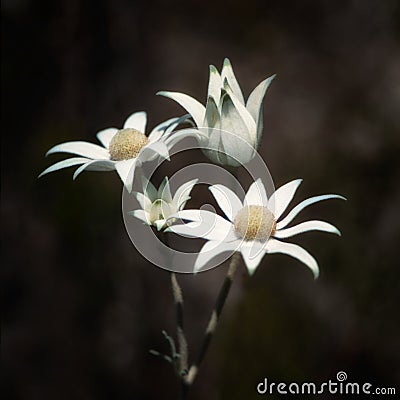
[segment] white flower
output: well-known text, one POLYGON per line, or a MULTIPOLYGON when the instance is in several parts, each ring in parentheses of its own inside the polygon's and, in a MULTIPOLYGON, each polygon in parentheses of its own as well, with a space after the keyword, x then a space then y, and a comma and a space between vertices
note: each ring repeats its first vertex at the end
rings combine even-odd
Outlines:
POLYGON ((200 145, 209 149, 203 152, 214 162, 224 165, 237 166, 248 163, 255 155, 261 139, 263 127, 263 119, 262 104, 266 92, 275 75, 263 81, 252 91, 246 103, 239 85, 234 75, 230 61, 226 58, 220 75, 215 67, 211 65, 208 89, 207 103, 205 107, 194 98, 182 93, 162 91, 157 94, 173 99, 188 111, 192 117, 199 131, 199 138, 200 145))
POLYGON ((54 146, 45 154, 62 153, 71 153, 80 156, 67 159, 54 164, 41 173, 39 177, 54 171, 71 166, 79 165, 73 176, 74 180, 83 170, 100 171, 107 171, 116 170, 128 191, 131 191, 135 169, 143 162, 152 160, 159 156, 169 160, 169 150, 176 141, 172 143, 170 136, 174 128, 187 117, 173 118, 158 125, 146 137, 145 132, 147 117, 146 112, 135 112, 127 118, 122 129, 108 128, 97 133, 97 137, 102 146, 87 142, 79 141, 69 142, 54 146))
POLYGON ((212 212, 199 210, 184 210, 179 213, 179 218, 194 221, 181 225, 171 226, 168 230, 190 237, 200 237, 209 241, 202 247, 195 264, 194 271, 197 272, 219 253, 227 252, 240 251, 250 274, 254 273, 265 253, 283 253, 298 259, 311 269, 316 279, 319 274, 318 262, 305 250, 296 244, 285 242, 281 240, 305 232, 315 230, 333 233, 340 235, 339 229, 326 222, 315 220, 303 222, 290 228, 286 226, 306 207, 319 201, 336 198, 345 199, 341 196, 332 194, 316 196, 303 201, 296 206, 282 219, 282 215, 291 201, 301 181, 300 179, 292 181, 281 187, 268 199, 262 182, 258 179, 251 185, 242 202, 233 191, 222 185, 214 185, 209 188, 228 220, 212 212))
POLYGON ((171 216, 183 209, 190 198, 190 193, 193 187, 198 181, 198 179, 194 179, 185 183, 179 187, 172 197, 168 177, 165 177, 158 191, 150 181, 143 179, 143 193, 137 192, 133 193, 138 201, 142 209, 135 210, 128 213, 143 221, 145 224, 155 226, 159 231, 165 228, 175 220, 171 216))

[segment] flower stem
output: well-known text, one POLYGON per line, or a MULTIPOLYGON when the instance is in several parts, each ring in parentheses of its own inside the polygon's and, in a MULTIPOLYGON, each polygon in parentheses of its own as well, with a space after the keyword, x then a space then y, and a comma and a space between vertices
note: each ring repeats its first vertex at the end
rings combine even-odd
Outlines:
MULTIPOLYGON (((178 344, 178 352, 179 358, 176 359, 174 365, 175 371, 180 381, 181 387, 181 394, 180 396, 181 400, 185 400, 187 397, 187 391, 188 387, 185 383, 185 377, 188 372, 188 346, 184 330, 184 317, 183 312, 184 304, 182 290, 177 279, 177 276, 175 272, 171 272, 170 275, 171 286, 176 310, 177 338, 178 344)), ((168 236, 161 232, 160 237, 161 241, 169 248, 169 243, 168 236)))
POLYGON ((181 380, 180 399, 181 400, 187 400, 188 396, 188 391, 190 386, 186 384, 187 383, 183 380, 181 380))
POLYGON ((205 356, 218 323, 219 319, 221 313, 228 295, 233 281, 234 275, 240 263, 240 253, 236 252, 233 255, 231 259, 227 274, 219 293, 204 335, 203 341, 198 354, 196 361, 190 368, 188 374, 183 378, 188 388, 192 385, 197 375, 200 366, 205 356))
MULTIPOLYGON (((180 400, 187 400, 188 392, 196 377, 200 366, 206 354, 215 331, 222 311, 231 287, 235 273, 240 263, 240 253, 236 252, 232 256, 227 273, 218 295, 205 332, 202 343, 195 362, 188 368, 188 345, 184 332, 183 299, 182 290, 177 279, 177 275, 172 271, 170 275, 172 292, 176 309, 177 336, 178 342, 178 353, 179 357, 174 360, 174 367, 180 381, 180 400)), ((168 239, 166 235, 162 233, 160 238, 164 244, 168 246, 168 239)))
POLYGON ((178 343, 178 348, 179 358, 177 368, 177 374, 181 377, 187 374, 188 366, 188 347, 186 338, 184 332, 183 304, 183 300, 182 291, 177 280, 176 274, 172 271, 170 275, 171 281, 172 291, 174 299, 176 310, 177 333, 178 343))

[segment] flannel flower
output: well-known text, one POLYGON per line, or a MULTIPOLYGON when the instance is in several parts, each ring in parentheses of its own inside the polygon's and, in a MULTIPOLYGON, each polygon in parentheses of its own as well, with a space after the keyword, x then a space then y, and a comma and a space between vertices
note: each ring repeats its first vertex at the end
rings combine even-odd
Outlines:
POLYGON ((205 107, 195 99, 183 93, 162 91, 157 94, 170 98, 180 104, 192 117, 197 126, 199 143, 204 149, 204 153, 214 162, 222 165, 237 166, 248 163, 255 155, 261 139, 263 127, 263 118, 262 105, 265 94, 274 77, 273 75, 260 83, 252 92, 245 103, 241 89, 234 74, 230 61, 225 59, 221 74, 211 64, 208 88, 207 103, 205 107))
POLYGON ((196 260, 194 271, 198 271, 217 255, 224 252, 240 251, 250 274, 253 274, 266 253, 282 253, 294 257, 310 268, 316 279, 319 274, 319 269, 316 259, 300 246, 282 240, 301 233, 314 230, 328 232, 340 235, 339 229, 326 222, 315 220, 303 222, 291 227, 287 226, 305 207, 320 201, 330 199, 346 199, 342 196, 331 194, 312 197, 303 201, 296 206, 282 219, 282 216, 292 199, 301 181, 300 179, 289 182, 275 191, 268 200, 262 181, 258 179, 251 185, 242 202, 233 191, 222 185, 214 185, 209 188, 228 220, 212 212, 203 210, 184 210, 179 213, 179 217, 191 221, 185 224, 171 226, 168 230, 188 237, 200 237, 208 240, 202 248, 196 260))
POLYGON ((143 178, 143 193, 139 192, 135 192, 133 193, 142 208, 128 213, 143 221, 145 224, 156 227, 158 231, 162 230, 169 226, 174 220, 171 216, 182 210, 190 198, 190 194, 193 187, 199 179, 194 179, 185 183, 178 188, 172 197, 168 177, 165 177, 158 190, 154 186, 151 182, 143 178))
POLYGON ((45 156, 56 153, 70 153, 80 156, 70 158, 59 162, 49 167, 41 173, 39 177, 51 172, 72 166, 81 165, 76 170, 73 176, 74 180, 83 170, 100 171, 107 171, 116 170, 128 191, 131 191, 134 176, 135 168, 140 166, 142 162, 150 161, 160 156, 169 160, 169 148, 177 142, 171 140, 171 133, 179 123, 183 121, 186 117, 170 119, 158 125, 146 137, 145 132, 147 120, 146 112, 135 112, 127 118, 122 129, 110 128, 100 131, 96 135, 102 146, 87 142, 81 141, 66 142, 55 146, 48 151, 45 156))

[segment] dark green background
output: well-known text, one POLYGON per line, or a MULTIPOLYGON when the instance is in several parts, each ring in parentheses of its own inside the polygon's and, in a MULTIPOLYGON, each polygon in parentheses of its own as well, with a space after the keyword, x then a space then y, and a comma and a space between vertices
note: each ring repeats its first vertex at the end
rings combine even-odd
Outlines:
MULTIPOLYGON (((255 386, 264 376, 276 382, 333 380, 339 370, 346 371, 351 382, 370 382, 375 386, 394 386, 400 382, 399 303, 399 220, 400 10, 398 1, 295 1, 175 2, 3 0, 2 5, 2 287, 3 310, 2 333, 3 383, 8 399, 176 399, 177 388, 169 365, 148 355, 149 348, 166 349, 160 331, 173 328, 174 312, 167 273, 147 263, 136 251, 125 232, 120 208, 121 184, 115 173, 84 173, 73 183, 71 169, 36 180, 37 174, 60 157, 43 158, 52 145, 70 140, 94 141, 97 130, 120 125, 131 111, 148 110, 150 126, 182 111, 174 102, 153 95, 159 90, 178 90, 204 101, 210 62, 220 67, 224 57, 229 56, 246 96, 264 77, 278 73, 265 100, 265 126, 261 152, 278 186, 300 176, 305 179, 294 200, 325 193, 338 193, 347 197, 349 202, 329 201, 303 211, 301 219, 318 218, 335 223, 342 231, 342 238, 311 232, 295 239, 319 259, 322 277, 315 283, 309 271, 297 261, 279 254, 265 257, 256 274, 250 279, 244 269, 238 274, 217 334, 191 394, 193 399, 258 399, 255 386)), ((183 277, 190 347, 198 346, 210 310, 227 266, 193 277, 183 277)))

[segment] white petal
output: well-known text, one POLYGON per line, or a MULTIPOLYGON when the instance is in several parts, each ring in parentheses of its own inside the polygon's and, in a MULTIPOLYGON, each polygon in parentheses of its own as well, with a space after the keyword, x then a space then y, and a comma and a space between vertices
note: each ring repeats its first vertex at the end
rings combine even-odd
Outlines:
POLYGON ((172 124, 166 129, 165 134, 168 135, 172 133, 178 125, 183 124, 183 123, 188 124, 192 127, 195 127, 195 124, 190 114, 187 113, 179 118, 176 122, 172 124))
POLYGON ((158 195, 158 191, 157 190, 151 182, 151 181, 147 179, 144 175, 141 176, 142 186, 143 192, 146 197, 148 197, 151 202, 153 202, 157 199, 158 195))
POLYGON ((251 136, 249 131, 241 116, 234 105, 229 95, 225 93, 223 100, 221 112, 221 131, 217 130, 216 135, 217 143, 218 147, 212 144, 210 136, 210 147, 214 148, 224 154, 227 159, 226 163, 232 166, 246 164, 254 157, 256 144, 251 136))
POLYGON ((96 135, 98 139, 103 145, 104 147, 108 149, 111 141, 114 136, 118 131, 118 129, 116 128, 108 128, 98 132, 96 135))
POLYGON ((86 163, 87 162, 91 159, 74 157, 75 158, 70 158, 56 163, 44 170, 38 177, 39 178, 48 173, 72 166, 73 166, 86 163))
POLYGON ((191 198, 191 196, 184 196, 180 198, 181 200, 178 206, 174 207, 178 210, 183 210, 185 208, 187 201, 189 201, 191 198))
POLYGON ((233 100, 234 96, 231 97, 229 93, 224 93, 223 100, 221 112, 221 129, 233 133, 247 141, 247 142, 252 144, 252 139, 248 127, 243 119, 241 114, 236 107, 233 100))
POLYGON ((83 172, 92 162, 96 162, 93 160, 91 160, 82 165, 78 168, 75 171, 73 175, 73 180, 75 180, 81 172, 83 172))
MULTIPOLYGON (((171 124, 165 131, 163 137, 168 139, 171 135, 175 134, 175 128, 181 124, 187 124, 191 126, 191 127, 195 127, 195 124, 190 114, 186 114, 181 117, 178 118, 176 122, 171 124)), ((185 129, 178 130, 180 131, 178 132, 182 132, 186 130, 185 129)), ((185 128, 187 129, 191 129, 189 128, 185 128)), ((165 143, 165 138, 164 141, 165 143)))
POLYGON ((198 129, 187 128, 189 129, 178 130, 180 131, 175 132, 167 137, 166 139, 163 138, 164 143, 166 144, 169 149, 170 149, 174 146, 180 141, 188 137, 194 137, 197 141, 201 143, 204 139, 209 139, 205 137, 204 132, 200 132, 198 129))
MULTIPOLYGON (((203 211, 203 213, 211 213, 210 211, 201 210, 195 209, 189 209, 185 210, 182 210, 172 216, 175 218, 191 221, 201 222, 202 220, 202 216, 199 212, 203 211)), ((212 213, 214 215, 217 215, 213 213, 212 213)))
POLYGON ((221 146, 219 150, 220 154, 220 163, 230 166, 235 167, 248 164, 254 157, 256 153, 256 149, 251 144, 247 143, 239 136, 223 131, 221 133, 221 146))
POLYGON ((261 138, 263 126, 263 114, 262 110, 263 100, 267 90, 275 76, 275 74, 260 83, 252 92, 249 97, 247 101, 246 107, 249 112, 253 118, 256 122, 257 128, 257 135, 259 141, 261 138))
POLYGON ((128 191, 130 193, 132 189, 133 182, 135 169, 136 165, 136 159, 131 159, 129 160, 125 160, 116 162, 115 165, 117 171, 125 187, 128 191))
POLYGON ((169 218, 176 210, 171 209, 170 205, 163 200, 158 199, 157 201, 152 204, 149 212, 150 216, 150 220, 153 222, 157 220, 169 218))
POLYGON ((190 199, 190 195, 191 191, 196 183, 198 182, 198 179, 193 179, 181 185, 176 191, 173 197, 173 202, 178 210, 181 207, 183 203, 190 199))
POLYGON ((268 200, 264 185, 263 184, 260 178, 257 179, 257 180, 252 183, 247 192, 245 196, 244 203, 246 205, 257 205, 261 206, 266 207, 268 203, 268 200))
POLYGON ((164 135, 164 131, 160 130, 156 131, 157 130, 153 130, 150 134, 148 138, 149 140, 149 142, 153 142, 157 141, 164 135))
POLYGON ((257 132, 255 120, 246 108, 243 103, 238 100, 226 79, 224 82, 224 88, 229 95, 236 109, 240 115, 242 119, 246 125, 251 137, 252 137, 254 143, 257 143, 256 130, 257 132))
POLYGON ((212 97, 217 105, 218 104, 219 104, 221 92, 222 84, 222 80, 220 75, 216 68, 212 65, 210 65, 209 85, 208 86, 208 97, 212 97))
POLYGON ((231 222, 237 214, 243 207, 242 203, 237 195, 233 191, 221 184, 217 184, 209 187, 209 189, 213 195, 221 209, 231 222))
POLYGON ((221 78, 223 82, 226 78, 235 95, 243 105, 244 103, 244 98, 240 87, 235 76, 229 59, 225 58, 222 70, 221 77, 221 78))
POLYGON ((115 166, 116 162, 111 160, 92 160, 89 164, 85 169, 89 170, 90 171, 110 171, 115 170, 115 166))
POLYGON ((149 198, 142 193, 138 192, 133 192, 133 194, 139 203, 142 209, 148 212, 149 212, 152 202, 149 198))
POLYGON ((298 179, 290 182, 282 186, 274 192, 268 202, 268 208, 274 215, 276 221, 283 213, 286 209, 293 197, 298 187, 302 181, 302 179, 298 179))
POLYGON ((216 128, 210 128, 205 132, 201 132, 206 134, 206 135, 199 137, 199 142, 202 147, 202 151, 209 159, 218 164, 227 165, 228 161, 233 163, 234 167, 240 165, 240 161, 234 160, 226 155, 225 152, 222 141, 222 135, 227 135, 230 137, 234 135, 224 132, 218 127, 216 128))
POLYGON ((57 153, 61 152, 66 153, 76 154, 85 157, 93 159, 110 159, 109 155, 108 150, 92 143, 80 141, 76 141, 72 142, 68 142, 55 146, 49 150, 46 154, 46 156, 50 154, 57 153))
POLYGON ((152 133, 156 131, 160 131, 164 132, 166 129, 172 125, 176 124, 176 122, 182 117, 173 117, 155 126, 152 131, 149 135, 149 138, 152 134, 152 133))
POLYGON ((143 112, 136 112, 130 115, 125 122, 123 128, 128 128, 135 129, 141 132, 141 133, 145 133, 147 118, 146 112, 142 111, 143 112))
POLYGON ((318 278, 319 273, 319 269, 318 264, 314 257, 301 247, 292 243, 288 243, 279 241, 274 239, 270 239, 267 243, 265 248, 268 253, 279 253, 286 254, 293 257, 297 259, 303 263, 310 268, 313 273, 315 279, 318 278))
MULTIPOLYGON (((175 117, 163 122, 155 127, 151 132, 148 137, 150 141, 155 141, 159 139, 162 136, 167 133, 167 129, 169 130, 173 130, 179 123, 183 122, 181 117, 175 117)), ((187 118, 185 114, 185 119, 187 118)))
POLYGON ((85 170, 94 171, 111 171, 115 169, 115 162, 108 160, 89 160, 89 161, 79 167, 75 172, 73 176, 74 181, 75 180, 79 174, 85 170))
POLYGON ((245 246, 242 244, 240 248, 243 258, 249 273, 251 275, 253 274, 259 265, 265 254, 265 250, 261 248, 263 247, 257 246, 245 246))
POLYGON ((151 161, 160 156, 164 158, 165 159, 170 160, 169 151, 167 146, 164 142, 158 141, 157 142, 153 142, 148 144, 144 147, 142 149, 138 157, 141 161, 151 161))
POLYGON ((186 109, 188 113, 192 116, 195 122, 198 127, 202 127, 203 122, 205 114, 205 107, 199 102, 195 99, 183 93, 162 91, 157 93, 157 95, 161 95, 165 97, 169 98, 179 103, 182 107, 186 109))
POLYGON ((233 254, 238 248, 238 244, 233 242, 229 243, 224 243, 213 241, 207 241, 204 245, 200 251, 195 262, 194 268, 194 272, 197 273, 207 265, 212 259, 220 254, 227 252, 231 252, 233 254))
POLYGON ((172 201, 172 197, 169 182, 168 177, 165 177, 160 186, 158 192, 158 198, 159 198, 168 203, 171 203, 172 201))
POLYGON ((150 220, 149 215, 146 211, 142 210, 135 210, 127 213, 129 214, 140 220, 144 222, 145 224, 150 225, 150 220))
POLYGON ((231 223, 215 213, 207 210, 197 209, 189 209, 180 211, 174 215, 174 217, 185 220, 201 222, 206 222, 212 225, 217 219, 222 221, 226 223, 227 230, 231 225, 231 223))
POLYGON ((165 227, 166 221, 165 219, 161 219, 159 220, 153 222, 153 223, 156 227, 158 231, 160 231, 165 227))
MULTIPOLYGON (((208 97, 206 108, 205 117, 204 122, 202 126, 206 128, 210 127, 211 128, 220 128, 220 117, 217 105, 213 97, 208 97)), ((207 129, 204 129, 205 133, 207 133, 207 129)))
POLYGON ((281 239, 293 236, 304 232, 316 230, 317 231, 321 231, 336 234, 340 236, 340 232, 335 226, 323 221, 313 220, 304 222, 292 227, 275 231, 274 237, 281 239))
POLYGON ((303 201, 293 208, 283 220, 277 223, 277 228, 278 230, 283 228, 289 224, 303 209, 310 205, 320 201, 331 199, 340 199, 345 200, 347 199, 342 196, 333 194, 329 194, 325 195, 321 195, 313 197, 310 198, 303 201))
POLYGON ((232 223, 224 218, 213 212, 207 210, 203 210, 197 209, 199 210, 184 210, 180 211, 174 215, 175 218, 187 220, 197 222, 203 224, 205 224, 211 228, 215 227, 219 229, 223 232, 228 233, 232 228, 232 223))
POLYGON ((236 237, 231 235, 229 231, 228 232, 220 228, 217 223, 215 226, 210 226, 205 223, 193 222, 188 222, 188 223, 170 226, 167 230, 169 232, 173 232, 180 235, 192 238, 199 238, 207 240, 226 242, 231 242, 237 239, 236 237))

